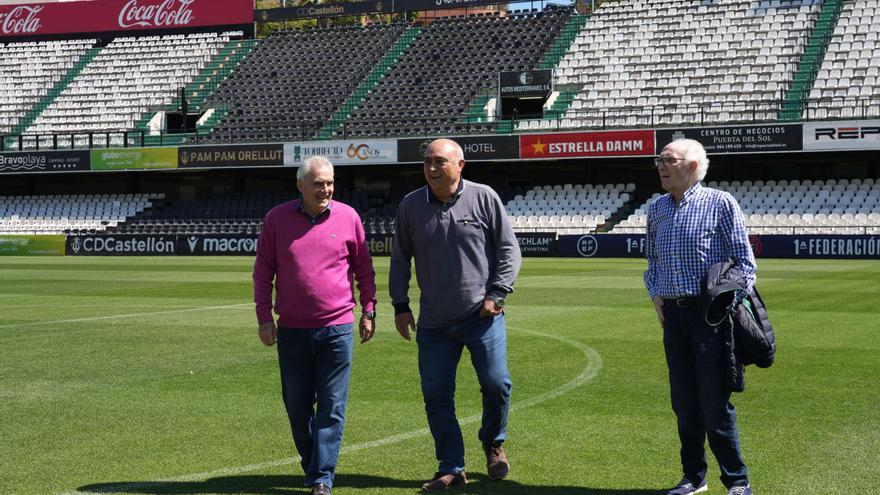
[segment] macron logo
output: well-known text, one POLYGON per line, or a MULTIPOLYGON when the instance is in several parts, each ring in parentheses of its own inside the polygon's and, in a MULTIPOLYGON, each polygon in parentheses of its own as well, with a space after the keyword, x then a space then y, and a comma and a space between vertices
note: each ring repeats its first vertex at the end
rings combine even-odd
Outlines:
POLYGON ((198 244, 198 238, 194 236, 190 236, 187 240, 191 253, 195 253, 195 249, 198 244))

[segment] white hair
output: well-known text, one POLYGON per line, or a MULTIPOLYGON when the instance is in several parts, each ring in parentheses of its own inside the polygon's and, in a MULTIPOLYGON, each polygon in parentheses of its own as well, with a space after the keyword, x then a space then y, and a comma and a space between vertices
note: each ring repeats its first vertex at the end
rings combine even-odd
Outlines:
POLYGON ((314 168, 324 167, 328 167, 333 174, 333 165, 328 159, 322 156, 312 156, 304 160, 302 165, 297 170, 296 177, 297 181, 301 181, 305 179, 305 177, 311 173, 314 168))
POLYGON ((671 144, 676 144, 676 147, 681 150, 683 157, 687 162, 696 161, 698 165, 696 171, 696 177, 697 181, 702 181, 705 177, 708 171, 709 161, 705 149, 699 141, 683 138, 674 140, 671 144))

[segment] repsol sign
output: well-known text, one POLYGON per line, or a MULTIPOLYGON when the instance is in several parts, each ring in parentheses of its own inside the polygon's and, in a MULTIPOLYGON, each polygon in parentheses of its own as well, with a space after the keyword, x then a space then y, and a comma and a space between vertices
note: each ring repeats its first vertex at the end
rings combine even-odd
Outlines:
POLYGON ((841 150, 848 149, 857 150, 866 149, 875 150, 880 149, 880 120, 866 120, 862 121, 807 122, 803 124, 804 130, 804 149, 812 151, 817 150, 841 150))
POLYGON ((69 236, 67 239, 65 253, 72 256, 103 256, 110 255, 133 256, 187 256, 192 255, 203 256, 236 255, 250 256, 255 255, 257 247, 257 235, 147 235, 105 234, 103 235, 69 236))
POLYGON ((876 135, 880 135, 880 126, 865 126, 863 127, 827 127, 815 129, 815 140, 820 140, 824 139, 833 140, 851 140, 864 139, 870 136, 876 135))

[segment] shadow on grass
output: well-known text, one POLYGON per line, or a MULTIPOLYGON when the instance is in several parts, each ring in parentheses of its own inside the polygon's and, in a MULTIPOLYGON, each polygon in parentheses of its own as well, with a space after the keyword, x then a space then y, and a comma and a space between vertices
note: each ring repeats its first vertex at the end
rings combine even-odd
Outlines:
MULTIPOLYGON (((229 494, 244 495, 277 495, 310 494, 310 489, 303 486, 304 477, 288 475, 250 475, 211 478, 203 481, 136 481, 92 484, 78 487, 80 493, 113 493, 169 495, 229 494)), ((466 486, 453 488, 446 491, 447 495, 495 495, 499 494, 520 495, 658 495, 664 491, 655 489, 618 489, 571 486, 537 486, 520 484, 514 480, 490 481, 486 476, 476 473, 469 476, 469 482, 466 486)), ((420 487, 424 480, 408 480, 356 474, 339 474, 333 485, 349 493, 354 489, 383 488, 411 489, 412 493, 421 493, 420 487)))

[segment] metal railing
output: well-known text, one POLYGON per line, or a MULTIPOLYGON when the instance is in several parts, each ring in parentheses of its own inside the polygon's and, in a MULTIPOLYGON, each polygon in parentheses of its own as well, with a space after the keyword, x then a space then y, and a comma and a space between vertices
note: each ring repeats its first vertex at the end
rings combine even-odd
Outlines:
MULTIPOLYGON (((572 109, 552 119, 520 119, 487 121, 486 117, 468 117, 457 114, 434 113, 428 108, 415 116, 347 120, 330 139, 394 137, 445 135, 481 135, 503 133, 527 133, 563 131, 762 124, 773 123, 786 124, 779 120, 784 100, 753 102, 633 106, 603 109, 572 109)), ((184 135, 177 133, 152 134, 147 130, 83 131, 64 133, 7 135, 0 138, 0 151, 40 150, 179 145, 182 135, 189 143, 210 142, 273 142, 315 140, 326 122, 321 120, 285 124, 268 117, 262 122, 249 122, 216 128, 210 133, 202 130, 184 135)), ((803 120, 880 119, 880 97, 866 98, 827 98, 806 100, 803 120)))

